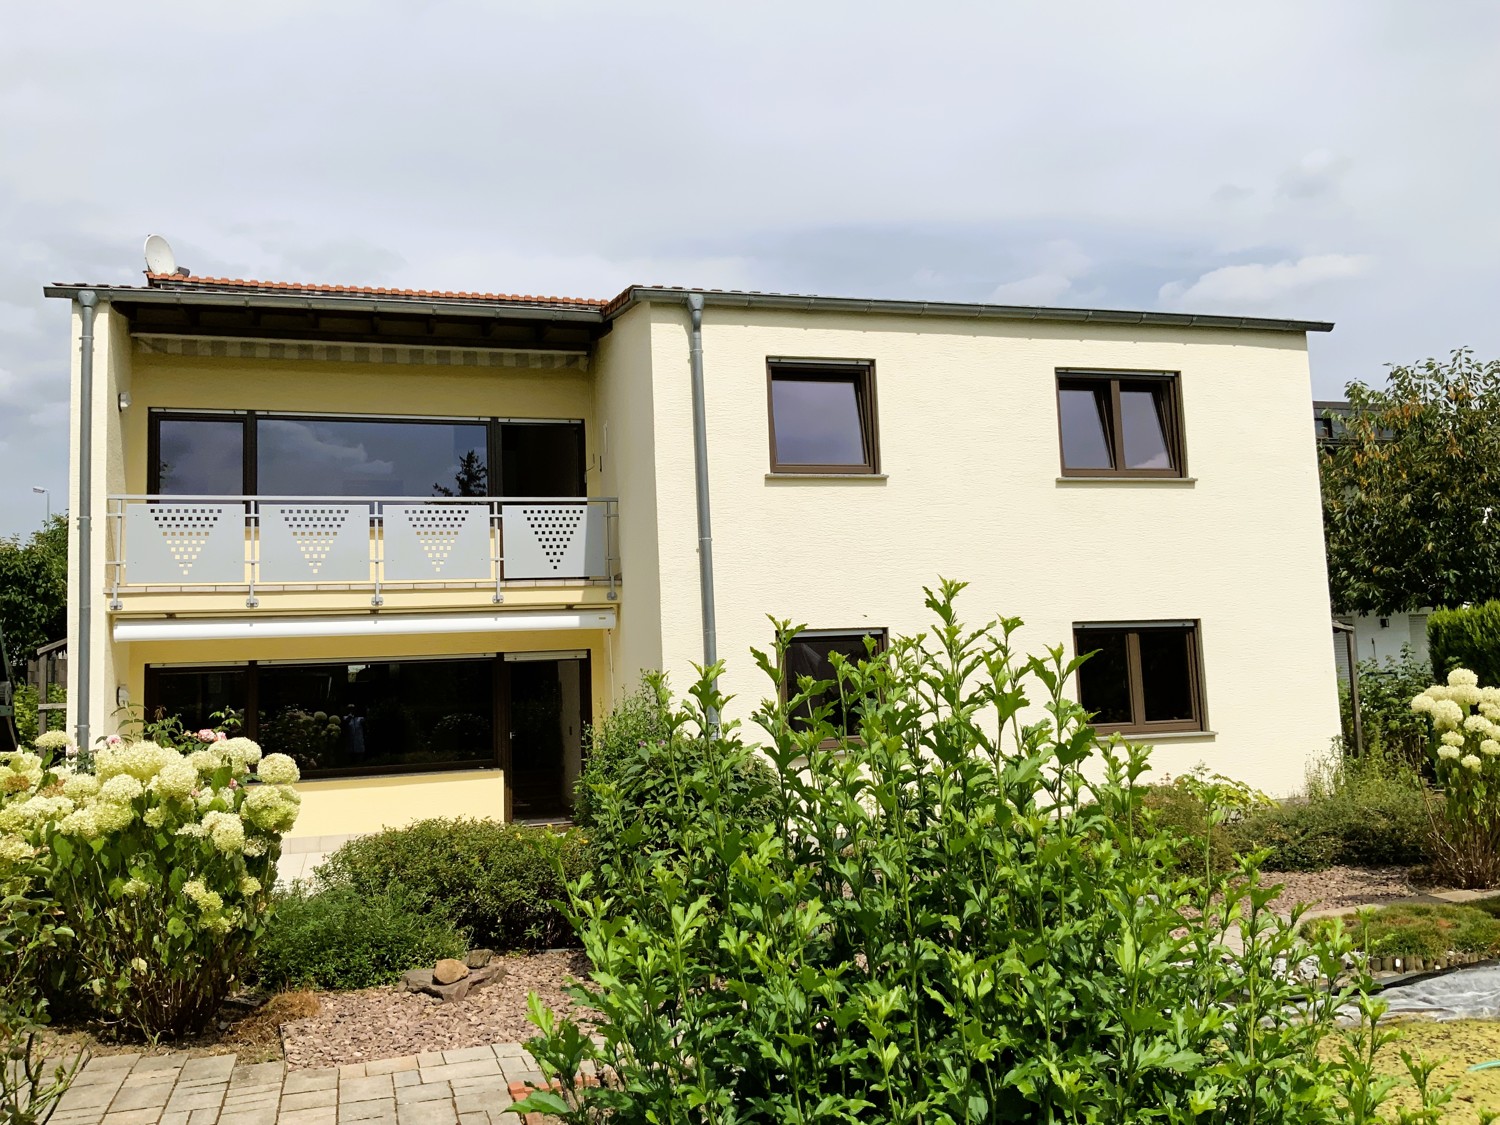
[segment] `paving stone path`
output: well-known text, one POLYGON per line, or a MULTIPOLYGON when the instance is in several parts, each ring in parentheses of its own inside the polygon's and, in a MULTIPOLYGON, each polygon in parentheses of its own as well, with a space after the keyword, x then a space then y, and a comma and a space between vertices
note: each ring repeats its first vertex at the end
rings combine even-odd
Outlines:
POLYGON ((521 1125, 521 1117, 510 1111, 512 1082, 542 1083, 534 1061, 519 1043, 473 1047, 342 1066, 287 1071, 281 1062, 240 1065, 234 1055, 191 1057, 184 1053, 157 1056, 125 1055, 99 1056, 89 1060, 59 1104, 49 1125, 426 1125, 521 1125))

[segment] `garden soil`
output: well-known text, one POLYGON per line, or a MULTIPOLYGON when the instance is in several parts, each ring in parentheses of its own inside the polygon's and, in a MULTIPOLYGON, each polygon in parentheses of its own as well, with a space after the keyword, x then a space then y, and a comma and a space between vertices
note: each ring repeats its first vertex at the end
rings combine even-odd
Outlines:
MULTIPOLYGON (((1399 1054, 1403 1047, 1428 1060, 1443 1059, 1434 1074, 1434 1086, 1457 1083, 1457 1090, 1444 1119, 1445 1125, 1478 1125, 1480 1109, 1500 1110, 1500 1067, 1470 1072, 1470 1066, 1500 1058, 1500 1021, 1470 1020, 1434 1023, 1412 1020, 1399 1023, 1402 1039, 1382 1049, 1376 1064, 1383 1073, 1405 1077, 1406 1071, 1399 1054)), ((1394 1104, 1414 1109, 1418 1103, 1410 1082, 1406 1080, 1392 1096, 1394 1104)))

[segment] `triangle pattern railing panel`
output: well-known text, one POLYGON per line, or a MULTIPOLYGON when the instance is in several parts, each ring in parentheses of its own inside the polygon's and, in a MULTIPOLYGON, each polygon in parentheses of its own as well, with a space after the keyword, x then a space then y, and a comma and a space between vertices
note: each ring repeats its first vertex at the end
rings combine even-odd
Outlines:
POLYGON ((125 531, 131 546, 125 580, 135 585, 199 585, 243 584, 247 579, 244 505, 237 503, 178 502, 166 500, 128 504, 125 513, 125 531))
POLYGON ((302 503, 260 503, 260 544, 259 581, 263 583, 307 582, 330 583, 367 583, 372 581, 370 504, 340 504, 314 501, 302 503))
POLYGON ((493 575, 492 505, 486 500, 473 503, 382 503, 383 580, 389 582, 456 581, 464 580, 489 581, 493 575))

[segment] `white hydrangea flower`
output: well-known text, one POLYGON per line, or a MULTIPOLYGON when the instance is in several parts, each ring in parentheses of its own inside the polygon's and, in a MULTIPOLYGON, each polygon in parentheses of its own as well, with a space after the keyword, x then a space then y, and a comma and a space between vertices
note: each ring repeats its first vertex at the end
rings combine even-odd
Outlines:
POLYGON ((194 822, 184 825, 178 828, 175 834, 181 836, 186 836, 200 838, 206 838, 207 831, 203 824, 198 822, 194 822))
POLYGON ((223 905, 222 897, 216 892, 209 890, 201 879, 194 879, 186 882, 182 888, 182 894, 200 910, 205 912, 220 909, 223 905))
POLYGON ((86 840, 91 840, 100 836, 100 828, 95 813, 97 806, 86 806, 77 809, 58 823, 58 831, 65 835, 78 836, 86 840))
POLYGON ((1440 759, 1452 761, 1457 760, 1461 757, 1461 752, 1457 747, 1445 744, 1438 747, 1437 753, 1440 759))
POLYGON ((299 809, 301 797, 291 786, 263 784, 249 789, 241 806, 241 815, 255 827, 265 832, 282 833, 290 829, 295 822, 299 809))
POLYGON ((41 734, 34 740, 33 745, 39 752, 49 752, 64 751, 73 746, 73 741, 68 734, 62 731, 48 731, 41 734))
POLYGON ((127 897, 138 898, 144 897, 150 890, 150 885, 141 879, 133 877, 122 885, 122 894, 127 897))
POLYGON ((161 746, 153 742, 139 742, 127 746, 103 748, 95 758, 96 772, 103 782, 119 774, 129 774, 144 783, 150 780, 165 764, 180 757, 176 751, 161 746))
POLYGON ((7 833, 0 836, 0 865, 9 865, 19 863, 35 855, 35 851, 23 837, 7 833))
POLYGON ((156 805, 147 809, 142 815, 142 820, 144 824, 153 829, 161 828, 165 822, 166 816, 166 809, 160 805, 156 805))
POLYGON ((1487 756, 1500 756, 1500 741, 1493 739, 1485 739, 1480 744, 1479 748, 1482 753, 1487 756))
POLYGON ((1450 699, 1438 700, 1434 705, 1431 714, 1434 727, 1439 730, 1451 730, 1457 728, 1462 722, 1465 716, 1462 707, 1450 699))
POLYGON ((1493 733, 1494 727, 1490 720, 1481 714, 1473 714, 1466 717, 1463 723, 1463 729, 1475 733, 1489 735, 1493 733))
POLYGON ((63 782, 63 794, 76 801, 83 801, 98 794, 101 787, 99 779, 95 775, 75 773, 67 777, 63 782))
POLYGON ((1435 702, 1451 698, 1447 687, 1443 685, 1433 685, 1424 690, 1424 694, 1435 702))
POLYGON ((1460 762, 1461 766, 1474 772, 1478 772, 1482 768, 1482 763, 1480 758, 1474 754, 1464 755, 1460 762))
POLYGON ((1450 670, 1446 679, 1449 687, 1460 686, 1477 687, 1479 680, 1478 675, 1470 670, 1461 667, 1450 670))
POLYGON ((164 798, 181 800, 189 797, 198 784, 198 772, 185 758, 166 763, 152 780, 151 789, 164 798))
POLYGON ((44 773, 40 756, 24 751, 13 751, 0 755, 0 762, 4 763, 5 768, 0 769, 0 795, 25 792, 40 785, 44 773))
POLYGON ((224 756, 216 749, 205 748, 193 751, 186 759, 199 774, 206 777, 227 763, 224 756))
POLYGON ((10 831, 16 828, 34 826, 45 822, 61 820, 74 811, 76 803, 65 795, 55 796, 33 795, 25 800, 11 805, 5 810, 8 814, 3 826, 10 831))
POLYGON ((268 846, 265 840, 256 838, 251 838, 246 841, 243 850, 243 854, 248 857, 259 857, 265 855, 268 850, 268 846))
POLYGON ((241 895, 248 897, 254 896, 262 889, 262 885, 260 881, 252 876, 246 875, 241 878, 238 885, 241 895))
POLYGON ((1453 747, 1460 747, 1464 745, 1465 741, 1464 736, 1460 733, 1456 731, 1448 731, 1441 735, 1441 740, 1443 744, 1453 747))
POLYGON ((294 760, 285 754, 274 753, 264 757, 259 764, 258 775, 261 782, 272 785, 292 784, 300 780, 300 772, 294 760))
POLYGON ((104 835, 124 830, 134 821, 136 813, 133 804, 122 804, 100 801, 89 807, 100 835, 104 835))
POLYGON ((1411 710, 1419 714, 1428 713, 1432 711, 1436 701, 1429 694, 1423 693, 1414 697, 1410 702, 1410 706, 1411 710))
POLYGON ((1473 706, 1481 702, 1481 693, 1479 688, 1469 685, 1455 685, 1448 689, 1449 699, 1466 706, 1473 706))
POLYGON ((219 811, 212 811, 205 814, 202 819, 203 826, 216 849, 227 855, 242 854, 245 841, 244 825, 240 817, 234 813, 219 811))
POLYGON ((144 788, 141 781, 131 774, 121 773, 111 777, 101 785, 98 795, 98 801, 116 804, 127 804, 142 795, 144 788))
POLYGON ((235 737, 218 744, 218 747, 236 767, 236 773, 247 772, 262 760, 262 748, 250 738, 235 737))

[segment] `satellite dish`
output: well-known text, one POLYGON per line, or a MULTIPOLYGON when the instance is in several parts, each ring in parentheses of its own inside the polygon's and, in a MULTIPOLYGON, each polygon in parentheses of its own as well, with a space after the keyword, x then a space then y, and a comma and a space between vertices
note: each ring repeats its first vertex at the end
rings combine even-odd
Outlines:
POLYGON ((174 253, 166 239, 159 235, 153 234, 146 239, 144 250, 148 273, 158 275, 171 275, 177 273, 177 265, 174 253))

